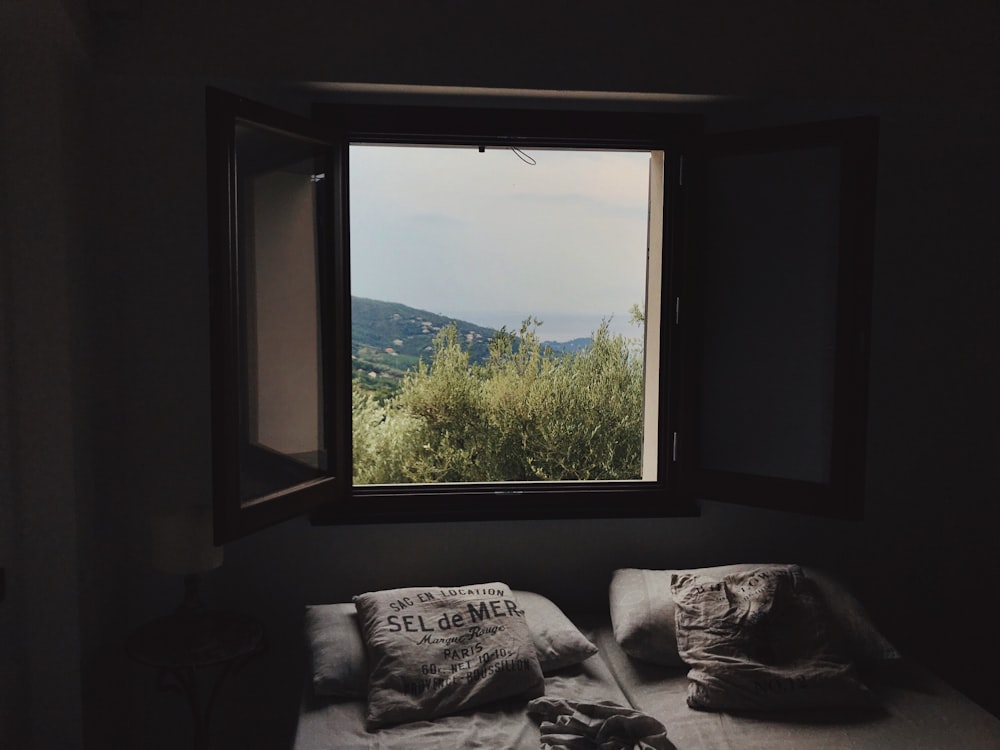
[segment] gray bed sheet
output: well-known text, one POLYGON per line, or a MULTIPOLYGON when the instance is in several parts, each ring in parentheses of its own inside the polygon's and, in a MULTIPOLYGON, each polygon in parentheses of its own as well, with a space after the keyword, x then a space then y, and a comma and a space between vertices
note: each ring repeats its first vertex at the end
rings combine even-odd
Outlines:
POLYGON ((664 723, 668 739, 679 750, 1000 750, 1000 720, 924 669, 905 660, 879 669, 865 678, 881 700, 881 711, 803 711, 752 716, 696 711, 686 706, 687 680, 684 668, 670 669, 633 660, 625 654, 615 640, 610 625, 593 629, 590 637, 600 649, 599 656, 606 661, 631 705, 664 723))
MULTIPOLYGON (((491 705, 483 709, 428 721, 413 722, 368 732, 364 723, 365 701, 325 699, 313 696, 307 686, 303 696, 293 750, 540 750, 540 734, 538 726, 526 713, 527 700, 522 698, 491 705)), ((624 706, 630 705, 606 663, 599 655, 594 655, 579 665, 561 670, 545 678, 545 696, 587 702, 612 701, 624 706)), ((593 639, 597 629, 592 621, 578 620, 581 631, 593 639)))

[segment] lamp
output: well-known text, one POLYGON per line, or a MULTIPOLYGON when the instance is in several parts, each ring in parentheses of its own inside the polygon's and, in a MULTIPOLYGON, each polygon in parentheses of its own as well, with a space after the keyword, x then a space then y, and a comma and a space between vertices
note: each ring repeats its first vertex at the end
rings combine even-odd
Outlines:
POLYGON ((194 746, 199 750, 210 748, 210 721, 217 694, 230 672, 263 650, 263 629, 260 623, 239 614, 205 608, 198 593, 200 575, 222 565, 224 548, 214 545, 212 510, 207 505, 190 505, 154 514, 150 517, 149 553, 152 566, 161 573, 184 576, 184 597, 174 612, 157 618, 141 626, 128 637, 127 650, 133 661, 158 669, 157 686, 160 690, 175 692, 187 698, 194 719, 194 746), (207 667, 217 668, 218 672, 205 702, 198 672, 207 667))
POLYGON ((215 546, 213 539, 213 523, 211 507, 197 504, 154 514, 152 525, 151 559, 154 568, 165 573, 183 576, 185 595, 177 609, 179 615, 197 615, 205 611, 199 593, 199 575, 218 567, 223 563, 223 547, 215 546))

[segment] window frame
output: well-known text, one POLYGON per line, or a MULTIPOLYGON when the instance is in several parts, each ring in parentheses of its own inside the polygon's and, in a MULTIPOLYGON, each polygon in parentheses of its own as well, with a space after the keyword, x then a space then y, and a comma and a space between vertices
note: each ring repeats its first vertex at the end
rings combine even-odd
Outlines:
POLYGON ((769 509, 857 521, 864 513, 872 277, 875 229, 879 123, 876 117, 863 116, 800 124, 704 135, 688 149, 685 162, 689 190, 685 191, 686 237, 681 241, 686 269, 683 297, 689 301, 681 346, 683 399, 678 414, 677 491, 687 499, 711 499, 769 509), (714 158, 768 154, 830 146, 839 150, 839 204, 831 435, 829 457, 829 478, 824 482, 744 473, 708 468, 701 463, 699 434, 702 403, 702 337, 697 334, 703 311, 697 227, 706 219, 706 164, 714 158))
MULTIPOLYGON (((295 482, 283 490, 244 502, 240 495, 241 450, 256 450, 244 440, 242 426, 244 408, 240 395, 245 388, 242 348, 244 333, 241 311, 243 288, 241 281, 243 261, 239 240, 238 188, 236 129, 239 123, 315 144, 327 172, 336 173, 338 166, 333 137, 310 120, 212 87, 206 87, 206 158, 210 304, 210 330, 213 516, 214 542, 223 544, 310 511, 327 501, 337 482, 330 474, 295 482)), ((340 259, 335 252, 327 252, 329 259, 320 275, 321 297, 331 298, 341 272, 338 267, 340 259)), ((323 349, 332 351, 336 333, 331 326, 323 332, 323 349)), ((326 400, 327 412, 323 417, 327 432, 338 418, 326 400)), ((328 198, 324 207, 327 214, 336 215, 336 207, 328 198)), ((331 237, 325 244, 328 251, 335 249, 331 237)))
POLYGON ((865 440, 877 130, 874 117, 728 134, 705 134, 701 114, 649 111, 531 107, 316 103, 309 117, 299 117, 210 87, 206 90, 209 247, 211 285, 213 469, 216 543, 224 543, 293 517, 306 515, 315 525, 467 521, 695 516, 701 498, 843 518, 857 518, 863 509, 865 440), (664 153, 657 479, 653 481, 375 486, 352 486, 349 146, 351 142, 530 148, 639 149, 664 153), (696 327, 699 295, 697 217, 703 212, 702 167, 709 155, 818 143, 841 147, 841 197, 856 207, 841 211, 841 265, 837 285, 836 421, 830 482, 823 484, 705 470, 696 452, 700 406, 700 342, 696 327), (239 412, 239 318, 240 288, 234 124, 240 121, 317 143, 324 153, 326 177, 324 257, 320 275, 324 425, 330 459, 324 476, 250 502, 240 501, 239 412), (685 315, 677 320, 672 309, 683 299, 685 315))
MULTIPOLYGON (((313 119, 339 133, 343 151, 340 158, 345 167, 341 202, 346 216, 349 203, 349 161, 345 153, 351 142, 418 145, 451 145, 496 148, 626 149, 665 152, 664 181, 675 185, 680 166, 680 145, 700 133, 704 122, 699 115, 637 111, 571 110, 364 104, 318 104, 313 107, 313 119)), ((615 481, 436 484, 429 485, 353 486, 350 449, 337 451, 338 501, 322 506, 310 516, 313 524, 330 524, 515 520, 604 517, 656 517, 697 515, 697 505, 671 492, 672 469, 668 442, 658 439, 656 480, 615 481)), ((674 327, 660 324, 660 393, 658 420, 661 436, 669 418, 668 383, 680 374, 670 350, 674 327)), ((671 299, 676 292, 672 261, 678 254, 673 252, 670 222, 664 222, 662 244, 661 299, 671 299)), ((335 399, 341 403, 351 403, 351 364, 348 356, 340 368, 335 399)), ((680 191, 664 190, 663 214, 675 215, 680 191)), ((341 252, 349 257, 349 227, 340 236, 341 252)), ((349 337, 338 345, 338 352, 350 352, 349 337)))

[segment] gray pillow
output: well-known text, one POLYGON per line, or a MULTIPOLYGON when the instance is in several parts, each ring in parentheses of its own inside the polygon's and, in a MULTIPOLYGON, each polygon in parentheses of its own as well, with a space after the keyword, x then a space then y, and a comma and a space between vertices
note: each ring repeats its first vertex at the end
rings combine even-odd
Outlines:
POLYGON ((769 566, 717 577, 686 573, 674 574, 671 588, 676 608, 677 645, 681 659, 690 666, 687 702, 692 709, 726 711, 875 707, 877 701, 869 689, 859 680, 850 659, 840 651, 829 614, 815 586, 797 566, 769 566))
POLYGON ((349 602, 306 606, 304 622, 305 636, 310 655, 312 690, 317 695, 345 698, 358 698, 366 695, 369 669, 364 643, 361 635, 355 604, 349 602))
MULTIPOLYGON (((615 638, 626 654, 636 659, 666 666, 682 666, 683 662, 678 654, 675 625, 675 604, 671 589, 671 577, 678 573, 689 573, 717 578, 762 567, 776 567, 768 564, 734 564, 686 570, 658 570, 625 568, 614 571, 609 589, 610 611, 615 638)), ((846 639, 851 657, 862 665, 900 658, 899 652, 877 629, 862 605, 852 593, 832 576, 812 568, 803 568, 804 575, 815 584, 832 617, 846 639)))
POLYGON ((354 598, 370 664, 366 720, 369 729, 448 715, 515 696, 535 698, 544 693, 544 680, 524 612, 508 587, 499 581, 454 587, 414 587, 365 593, 354 598))
MULTIPOLYGON (((317 695, 347 698, 364 698, 367 694, 369 666, 354 603, 339 603, 310 605, 306 607, 304 623, 306 642, 309 648, 313 692, 317 695)), ((549 598, 534 592, 513 590, 513 597, 524 610, 540 666, 546 675, 581 662, 597 653, 598 649, 549 598)))
POLYGON ((559 607, 546 597, 536 593, 522 590, 515 590, 512 594, 520 606, 524 609, 539 663, 545 675, 584 661, 598 652, 598 647, 587 639, 559 607))

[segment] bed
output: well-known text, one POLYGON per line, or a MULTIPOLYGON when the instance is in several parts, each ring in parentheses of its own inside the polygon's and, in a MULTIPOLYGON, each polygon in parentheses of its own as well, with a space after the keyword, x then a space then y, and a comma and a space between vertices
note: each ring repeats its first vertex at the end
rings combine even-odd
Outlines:
MULTIPOLYGON (((525 700, 517 698, 428 721, 418 721, 382 728, 373 733, 366 729, 364 701, 314 695, 308 680, 304 689, 294 750, 414 750, 425 748, 481 748, 485 750, 540 750, 539 725, 527 715, 525 700)), ((545 695, 585 701, 611 700, 620 705, 628 705, 625 696, 604 660, 592 657, 579 664, 564 668, 545 678, 545 695)), ((597 635, 584 624, 581 632, 597 635)))
POLYGON ((742 715, 725 712, 709 713, 690 709, 686 702, 688 682, 684 668, 667 668, 635 661, 622 651, 609 626, 595 634, 603 658, 608 663, 630 705, 659 719, 666 726, 669 739, 677 750, 713 749, 768 750, 893 750, 1000 749, 1000 721, 940 679, 904 659, 881 667, 867 676, 881 704, 880 710, 802 711, 742 715))
MULTIPOLYGON (((859 602, 834 579, 808 568, 751 564, 685 571, 623 569, 613 572, 607 615, 568 617, 551 600, 531 592, 506 590, 497 582, 457 590, 501 592, 503 596, 451 601, 425 615, 403 603, 416 600, 416 588, 377 592, 382 609, 373 614, 369 601, 307 607, 306 633, 310 646, 310 668, 304 685, 294 750, 419 750, 423 748, 479 748, 524 750, 599 747, 598 740, 621 739, 619 746, 657 750, 804 750, 1000 748, 1000 720, 924 669, 900 655, 878 631, 859 602), (830 692, 829 661, 809 673, 823 675, 822 691, 801 691, 786 707, 787 695, 766 690, 765 704, 722 708, 698 703, 732 699, 725 688, 720 694, 700 689, 716 683, 698 677, 698 664, 705 665, 688 636, 697 630, 685 618, 691 591, 725 598, 732 613, 736 586, 748 586, 753 599, 781 602, 773 589, 788 581, 809 588, 793 590, 796 605, 813 591, 832 630, 821 635, 851 654, 850 667, 836 672, 835 686, 851 689, 830 692), (517 676, 518 685, 499 697, 473 697, 471 705, 408 705, 413 695, 392 694, 390 714, 379 708, 380 666, 396 670, 428 669, 428 656, 418 653, 407 668, 393 659, 386 663, 371 631, 374 624, 401 637, 406 659, 413 655, 413 642, 439 636, 434 623, 469 625, 456 619, 456 612, 480 613, 480 623, 527 624, 525 648, 538 654, 538 672, 517 676), (518 602, 505 612, 503 600, 518 602)), ((813 631, 797 622, 794 637, 773 624, 780 616, 752 611, 754 633, 763 621, 786 642, 813 631)), ((432 646, 435 654, 447 648, 451 664, 469 644, 452 640, 432 646)), ((759 701, 760 679, 755 671, 749 698, 737 690, 735 699, 759 701)), ((498 651, 511 659, 482 663, 517 665, 513 646, 498 651)), ((718 612, 711 612, 712 647, 719 642, 718 612)), ((497 667, 495 677, 511 680, 512 674, 497 667)), ((724 651, 723 663, 732 665, 731 651, 724 651)))

